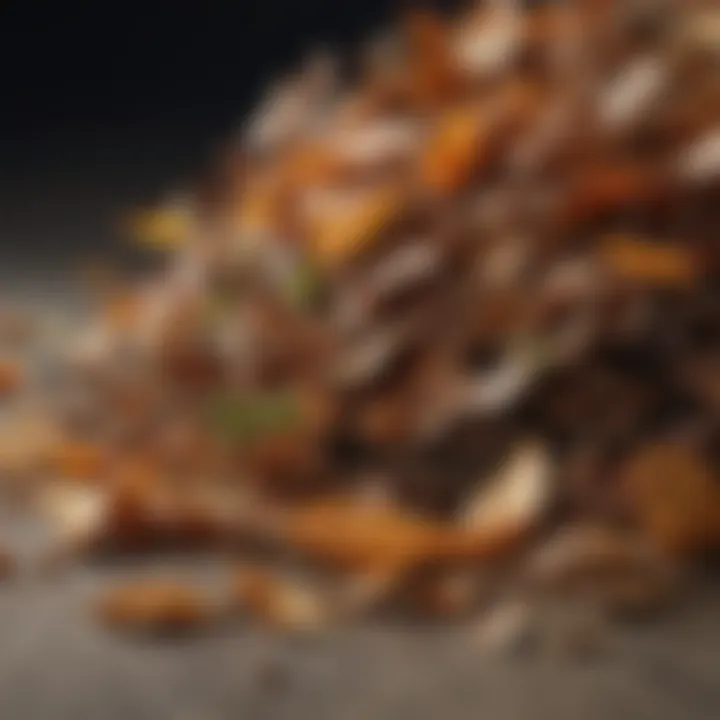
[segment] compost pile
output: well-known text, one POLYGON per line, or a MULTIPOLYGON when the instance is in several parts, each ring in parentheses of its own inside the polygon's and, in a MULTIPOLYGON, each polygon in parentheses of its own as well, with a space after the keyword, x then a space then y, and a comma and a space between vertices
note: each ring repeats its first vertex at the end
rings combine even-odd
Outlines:
MULTIPOLYGON (((635 1, 557 4, 529 10, 514 3, 483 4, 450 19, 424 11, 407 13, 398 31, 378 38, 346 69, 321 55, 270 93, 216 174, 185 202, 140 218, 141 237, 170 254, 160 275, 124 289, 103 306, 51 392, 52 425, 32 466, 46 478, 40 497, 79 553, 148 552, 187 549, 232 552, 244 563, 233 586, 232 603, 272 621, 297 625, 389 607, 443 617, 474 615, 503 587, 516 594, 573 597, 614 611, 653 607, 689 583, 684 572, 720 547, 720 484, 717 451, 720 409, 720 15, 709 3, 635 1), (285 576, 288 567, 312 569, 313 584, 299 587, 285 576)), ((104 610, 114 620, 192 625, 204 617, 191 593, 165 586, 133 588, 113 597, 104 610)))

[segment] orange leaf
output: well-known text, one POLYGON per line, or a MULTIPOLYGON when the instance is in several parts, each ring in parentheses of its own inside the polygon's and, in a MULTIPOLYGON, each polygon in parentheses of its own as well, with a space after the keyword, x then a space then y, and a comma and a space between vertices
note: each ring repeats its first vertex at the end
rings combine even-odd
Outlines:
POLYGON ((120 629, 173 633, 193 631, 208 623, 212 617, 212 609, 204 597, 195 589, 183 584, 157 581, 147 581, 128 585, 115 589, 102 599, 98 607, 101 618, 105 623, 120 629))
POLYGON ((67 442, 57 446, 51 455, 51 466, 61 477, 79 480, 96 480, 105 472, 107 456, 104 449, 98 446, 83 443, 67 442))
POLYGON ((640 525, 651 540, 664 550, 686 556, 714 548, 720 548, 720 487, 710 468, 703 458, 690 449, 677 444, 668 443, 647 446, 639 451, 629 462, 625 469, 624 480, 640 525))
POLYGON ((313 243, 317 260, 323 265, 333 267, 342 265, 370 246, 399 214, 403 203, 400 193, 393 189, 383 188, 369 193, 322 214, 314 223, 313 243))
POLYGON ((289 511, 278 530, 288 544, 312 558, 349 569, 365 571, 380 567, 401 569, 429 563, 486 561, 501 557, 515 548, 527 529, 496 524, 489 528, 463 529, 426 519, 384 504, 380 506, 352 503, 341 500, 322 502, 289 511))
POLYGON ((325 148, 318 145, 314 146, 308 145, 300 148, 290 155, 280 172, 281 181, 288 184, 292 188, 306 188, 314 185, 319 186, 331 185, 340 178, 344 170, 342 163, 325 148))
POLYGON ((264 184, 259 187, 249 188, 235 212, 233 224, 239 233, 261 233, 270 231, 277 226, 279 217, 279 210, 278 189, 271 185, 264 184))
POLYGON ((420 174, 423 183, 432 189, 443 194, 452 193, 468 183, 474 173, 480 169, 489 140, 489 123, 487 117, 480 114, 475 106, 454 109, 442 118, 434 138, 421 162, 420 174))
POLYGON ((657 286, 678 286, 689 285, 697 279, 699 272, 694 256, 688 248, 677 245, 666 245, 628 237, 619 236, 606 239, 600 246, 601 257, 607 268, 620 277, 639 283, 657 286))

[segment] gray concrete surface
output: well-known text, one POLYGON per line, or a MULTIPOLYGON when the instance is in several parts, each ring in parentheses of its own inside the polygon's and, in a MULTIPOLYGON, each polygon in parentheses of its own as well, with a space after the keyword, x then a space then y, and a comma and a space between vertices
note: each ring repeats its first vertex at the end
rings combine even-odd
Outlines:
POLYGON ((480 651, 470 633, 459 628, 360 627, 334 630, 314 638, 281 638, 239 620, 201 636, 177 641, 144 640, 115 636, 97 625, 91 611, 93 597, 116 578, 120 571, 79 569, 64 577, 13 581, 0 588, 0 717, 28 720, 128 720, 223 720, 233 718, 333 720, 468 718, 491 718, 495 720, 606 720, 707 720, 720 714, 720 629, 717 593, 710 593, 659 625, 635 627, 612 633, 605 653, 582 663, 558 656, 491 657, 480 651))

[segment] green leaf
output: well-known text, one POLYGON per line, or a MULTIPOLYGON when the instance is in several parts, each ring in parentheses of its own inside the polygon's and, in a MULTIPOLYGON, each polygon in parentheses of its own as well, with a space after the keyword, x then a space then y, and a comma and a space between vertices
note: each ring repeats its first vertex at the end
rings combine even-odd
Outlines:
POLYGON ((309 262, 305 261, 299 265, 296 271, 288 283, 285 292, 286 296, 295 308, 300 310, 307 311, 314 309, 317 305, 322 293, 322 278, 317 268, 309 262))
POLYGON ((258 438, 282 433, 297 427, 300 421, 300 414, 297 399, 291 392, 268 392, 259 394, 243 396, 229 395, 219 395, 210 399, 208 416, 211 425, 219 435, 234 443, 246 443, 258 438))

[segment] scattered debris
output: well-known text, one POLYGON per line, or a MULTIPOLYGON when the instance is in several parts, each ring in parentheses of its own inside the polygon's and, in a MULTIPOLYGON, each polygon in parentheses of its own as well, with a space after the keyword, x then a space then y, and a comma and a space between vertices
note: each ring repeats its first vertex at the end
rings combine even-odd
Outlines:
POLYGON ((500 654, 512 654, 519 651, 531 641, 534 631, 535 620, 531 607, 527 602, 519 600, 507 600, 490 609, 483 614, 476 629, 476 636, 481 648, 485 651, 500 654))
MULTIPOLYGON (((10 416, 0 430, 0 475, 26 485, 64 544, 76 549, 141 554, 174 550, 235 553, 248 562, 261 549, 263 561, 237 571, 230 605, 282 630, 310 631, 391 605, 432 618, 465 618, 479 610, 486 574, 498 569, 527 584, 527 595, 499 602, 480 623, 483 645, 513 647, 529 632, 536 600, 575 603, 600 617, 650 614, 688 586, 695 561, 720 549, 717 373, 720 342, 720 204, 719 15, 697 3, 652 3, 653 23, 638 17, 637 3, 610 1, 535 8, 516 2, 472 7, 452 20, 426 11, 406 12, 398 34, 373 46, 355 87, 346 87, 335 59, 321 55, 273 90, 223 162, 216 182, 139 214, 129 222, 141 245, 167 256, 166 266, 146 282, 104 278, 96 310, 79 337, 60 329, 66 354, 57 353, 57 373, 38 390, 32 370, 9 353, 0 364, 0 395, 10 416), (40 395, 41 422, 25 424, 15 406, 28 394, 40 395), (322 586, 290 579, 299 563, 325 573, 322 586), (357 486, 372 472, 372 493, 357 486)), ((101 605, 104 619, 117 626, 176 631, 200 628, 214 611, 193 588, 151 582, 118 590, 101 605)), ((0 342, 24 335, 23 323, 0 313, 0 342)), ((581 627, 572 643, 585 650, 596 644, 581 627)))

